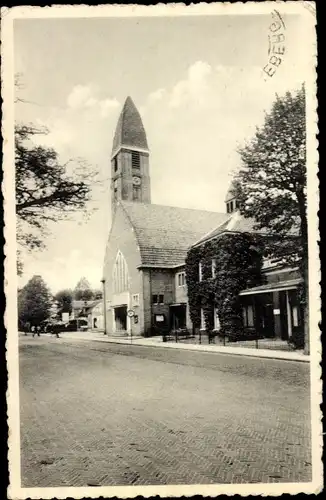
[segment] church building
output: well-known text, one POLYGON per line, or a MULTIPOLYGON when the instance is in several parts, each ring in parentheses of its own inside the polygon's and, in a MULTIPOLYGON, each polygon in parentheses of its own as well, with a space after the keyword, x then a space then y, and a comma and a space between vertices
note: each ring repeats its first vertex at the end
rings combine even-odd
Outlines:
POLYGON ((228 219, 228 214, 153 204, 151 197, 150 164, 150 154, 146 134, 140 115, 131 98, 127 97, 118 121, 114 137, 111 158, 111 186, 112 224, 106 248, 103 275, 105 329, 108 335, 128 334, 139 335, 154 335, 159 331, 185 327, 191 328, 187 298, 184 268, 187 251, 194 243, 228 219))

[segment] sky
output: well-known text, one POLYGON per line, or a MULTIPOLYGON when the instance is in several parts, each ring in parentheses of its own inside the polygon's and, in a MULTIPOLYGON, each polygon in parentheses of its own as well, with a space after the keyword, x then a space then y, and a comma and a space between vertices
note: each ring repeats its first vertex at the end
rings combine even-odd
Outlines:
POLYGON ((23 253, 24 273, 19 283, 21 287, 35 274, 41 275, 53 292, 67 287, 74 288, 80 278, 84 275, 94 288, 99 288, 105 249, 111 222, 110 187, 110 156, 115 128, 124 101, 129 94, 141 113, 149 144, 152 203, 225 212, 224 199, 233 173, 240 165, 237 149, 251 138, 264 119, 264 113, 269 111, 277 93, 281 94, 299 88, 305 78, 306 58, 304 25, 299 16, 284 16, 286 49, 282 63, 272 78, 262 71, 268 60, 268 37, 273 19, 269 15, 243 16, 210 16, 43 19, 16 19, 14 23, 14 53, 15 73, 19 73, 23 86, 18 95, 27 102, 16 104, 15 121, 47 126, 50 133, 41 140, 44 144, 55 148, 62 160, 80 157, 86 160, 91 171, 98 169, 100 182, 94 186, 86 220, 82 215, 50 225, 45 250, 23 253))

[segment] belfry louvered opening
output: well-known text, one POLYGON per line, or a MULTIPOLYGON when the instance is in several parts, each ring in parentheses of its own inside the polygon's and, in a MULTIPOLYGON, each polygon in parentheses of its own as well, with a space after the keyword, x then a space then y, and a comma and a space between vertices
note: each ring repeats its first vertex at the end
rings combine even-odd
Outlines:
POLYGON ((132 159, 131 157, 132 167, 134 169, 140 169, 140 154, 137 152, 132 152, 132 159))

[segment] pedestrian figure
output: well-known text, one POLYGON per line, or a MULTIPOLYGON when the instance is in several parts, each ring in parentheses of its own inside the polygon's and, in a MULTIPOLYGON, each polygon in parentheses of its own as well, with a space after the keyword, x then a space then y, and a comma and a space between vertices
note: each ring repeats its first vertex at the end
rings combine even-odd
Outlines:
POLYGON ((32 326, 31 327, 32 336, 34 337, 35 333, 35 326, 34 325, 32 326))
POLYGON ((54 325, 53 328, 53 332, 56 336, 56 338, 59 338, 59 327, 56 325, 54 325))
POLYGON ((36 332, 38 336, 40 336, 40 332, 41 328, 39 324, 36 328, 36 332))

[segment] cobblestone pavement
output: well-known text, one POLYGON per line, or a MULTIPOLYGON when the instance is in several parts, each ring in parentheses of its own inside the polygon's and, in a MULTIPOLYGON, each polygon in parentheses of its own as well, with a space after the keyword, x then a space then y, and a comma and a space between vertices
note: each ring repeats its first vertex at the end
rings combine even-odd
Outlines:
POLYGON ((303 363, 184 351, 173 351, 168 349, 79 341, 42 336, 38 338, 20 337, 20 378, 22 487, 169 484, 252 483, 311 481, 309 390, 309 365, 303 363))

